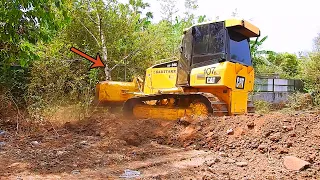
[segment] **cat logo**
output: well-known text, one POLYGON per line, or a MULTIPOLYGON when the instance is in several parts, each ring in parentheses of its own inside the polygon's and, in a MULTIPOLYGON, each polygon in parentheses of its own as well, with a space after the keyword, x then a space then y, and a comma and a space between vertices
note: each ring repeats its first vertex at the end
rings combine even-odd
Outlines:
POLYGON ((245 81, 245 77, 237 76, 236 81, 236 88, 239 89, 244 89, 245 81))

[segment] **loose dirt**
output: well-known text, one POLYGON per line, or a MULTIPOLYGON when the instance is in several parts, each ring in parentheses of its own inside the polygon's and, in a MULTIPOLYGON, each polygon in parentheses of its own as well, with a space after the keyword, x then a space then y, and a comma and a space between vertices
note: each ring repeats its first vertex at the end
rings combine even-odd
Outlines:
POLYGON ((137 120, 126 119, 120 115, 112 115, 100 112, 84 120, 68 122, 58 125, 46 124, 35 133, 23 133, 15 134, 14 128, 10 128, 6 126, 1 126, 5 132, 0 134, 0 179, 118 179, 127 168, 142 173, 136 179, 320 179, 320 117, 319 112, 275 112, 265 115, 253 114, 228 117, 215 117, 205 120, 195 120, 190 123, 185 121, 137 120), (287 170, 283 163, 284 156, 293 156, 311 163, 300 171, 287 170))

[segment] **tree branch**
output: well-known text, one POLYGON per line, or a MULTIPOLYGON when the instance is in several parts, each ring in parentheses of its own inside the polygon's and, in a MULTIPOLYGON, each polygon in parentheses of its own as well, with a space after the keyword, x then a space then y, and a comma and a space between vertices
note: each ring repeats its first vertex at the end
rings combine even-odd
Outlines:
POLYGON ((119 63, 123 63, 124 59, 125 60, 132 55, 138 52, 139 51, 141 50, 139 49, 137 50, 132 52, 128 54, 128 55, 121 59, 121 61, 110 69, 111 72, 114 68, 115 68, 121 64, 119 63))
POLYGON ((87 31, 95 40, 98 46, 101 47, 101 46, 98 40, 90 30, 79 20, 77 19, 80 23, 87 31))
POLYGON ((98 21, 97 23, 90 15, 86 13, 86 14, 91 21, 95 24, 98 25, 98 21))

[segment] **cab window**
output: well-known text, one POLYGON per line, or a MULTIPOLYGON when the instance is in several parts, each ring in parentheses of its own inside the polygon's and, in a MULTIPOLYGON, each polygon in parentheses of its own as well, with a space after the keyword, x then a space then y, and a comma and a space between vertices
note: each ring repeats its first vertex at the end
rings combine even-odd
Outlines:
POLYGON ((248 66, 252 65, 250 50, 249 43, 248 39, 239 33, 231 31, 229 31, 230 43, 230 55, 231 61, 237 62, 248 66))

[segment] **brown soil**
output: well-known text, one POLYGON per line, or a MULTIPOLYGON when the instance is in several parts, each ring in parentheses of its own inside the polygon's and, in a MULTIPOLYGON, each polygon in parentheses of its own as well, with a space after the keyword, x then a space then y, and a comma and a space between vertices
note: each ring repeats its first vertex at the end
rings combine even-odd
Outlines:
POLYGON ((0 136, 0 148, 0 179, 118 179, 125 169, 136 170, 142 172, 138 179, 320 179, 320 116, 318 112, 300 112, 284 113, 276 112, 265 115, 254 114, 229 117, 213 117, 207 120, 197 121, 190 123, 183 121, 139 120, 132 120, 126 119, 119 115, 111 115, 101 112, 81 122, 67 122, 62 126, 54 127, 46 125, 36 133, 23 133, 15 134, 14 128, 10 129, 0 136), (286 169, 283 164, 283 157, 289 155, 295 156, 311 163, 310 166, 301 171, 291 171, 286 169), (243 168, 238 162, 244 162, 243 168))

